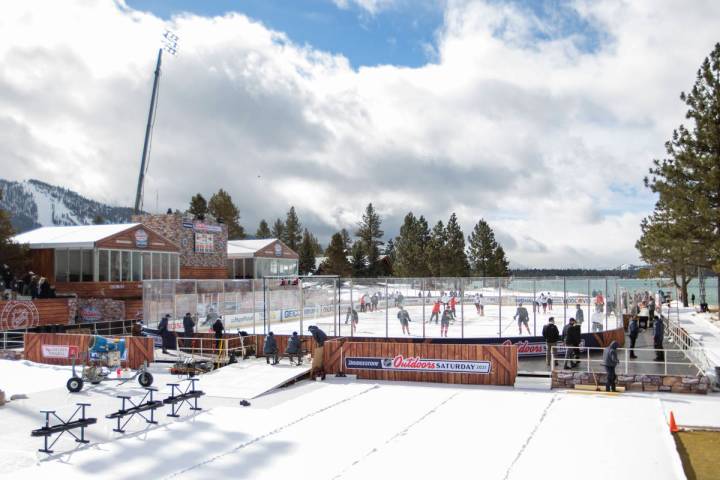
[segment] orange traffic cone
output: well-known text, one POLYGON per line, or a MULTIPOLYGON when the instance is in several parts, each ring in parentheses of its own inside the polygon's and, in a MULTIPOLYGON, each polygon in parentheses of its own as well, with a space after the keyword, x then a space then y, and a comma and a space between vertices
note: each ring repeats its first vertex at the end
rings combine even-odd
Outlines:
POLYGON ((676 423, 673 412, 671 410, 670 414, 670 418, 669 425, 671 434, 672 433, 677 433, 679 430, 676 423))

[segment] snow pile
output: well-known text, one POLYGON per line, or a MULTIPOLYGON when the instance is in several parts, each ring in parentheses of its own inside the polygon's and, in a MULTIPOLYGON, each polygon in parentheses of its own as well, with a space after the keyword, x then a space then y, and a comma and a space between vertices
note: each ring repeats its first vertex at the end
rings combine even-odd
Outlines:
POLYGON ((39 364, 28 361, 16 361, 0 359, 0 389, 4 390, 8 399, 11 395, 22 394, 28 394, 56 388, 60 388, 65 389, 65 385, 67 381, 71 376, 71 367, 39 364))

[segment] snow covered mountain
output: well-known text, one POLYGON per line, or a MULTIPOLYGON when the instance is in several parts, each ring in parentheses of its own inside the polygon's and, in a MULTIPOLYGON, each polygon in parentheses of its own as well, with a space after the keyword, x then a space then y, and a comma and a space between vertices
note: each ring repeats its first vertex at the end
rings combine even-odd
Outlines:
POLYGON ((91 224, 96 218, 104 223, 119 223, 128 222, 132 213, 132 208, 120 207, 112 207, 86 198, 70 190, 32 179, 21 182, 16 182, 0 179, 0 188, 2 192, 1 208, 10 212, 12 224, 18 233, 44 226, 76 225, 91 224))

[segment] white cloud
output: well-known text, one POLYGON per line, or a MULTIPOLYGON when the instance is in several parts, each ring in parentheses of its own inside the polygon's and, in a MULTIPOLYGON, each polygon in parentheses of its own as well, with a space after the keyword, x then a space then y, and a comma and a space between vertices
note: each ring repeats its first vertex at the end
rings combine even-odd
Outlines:
MULTIPOLYGON (((253 232, 260 218, 282 216, 291 203, 297 206, 302 219, 323 237, 343 226, 353 227, 366 203, 372 201, 385 216, 385 232, 393 235, 408 209, 425 216, 433 223, 456 210, 467 234, 476 220, 484 216, 498 231, 513 262, 524 265, 614 265, 638 260, 634 246, 640 218, 651 208, 652 197, 641 188, 651 158, 663 156, 663 143, 685 115, 678 93, 691 87, 696 69, 718 39, 720 4, 708 0, 680 10, 670 2, 575 2, 579 16, 604 33, 602 43, 591 53, 580 50, 577 36, 557 35, 552 25, 515 6, 481 2, 448 2, 434 62, 419 68, 383 66, 353 70, 345 58, 294 44, 289 38, 241 15, 210 18, 184 15, 167 22, 113 2, 37 1, 4 3, 0 8, 0 154, 3 178, 20 179, 33 177, 70 187, 97 199, 131 205, 142 146, 155 54, 163 28, 169 27, 180 35, 180 55, 165 60, 145 205, 154 210, 156 190, 160 198, 159 210, 185 207, 191 194, 226 188, 240 206, 246 228, 253 232), (536 31, 554 32, 547 41, 537 40, 536 31)), ((367 2, 368 13, 387 2, 367 2)))
POLYGON ((347 10, 353 6, 355 6, 367 12, 372 15, 376 14, 380 11, 389 7, 396 3, 396 0, 332 0, 335 5, 339 8, 347 10))

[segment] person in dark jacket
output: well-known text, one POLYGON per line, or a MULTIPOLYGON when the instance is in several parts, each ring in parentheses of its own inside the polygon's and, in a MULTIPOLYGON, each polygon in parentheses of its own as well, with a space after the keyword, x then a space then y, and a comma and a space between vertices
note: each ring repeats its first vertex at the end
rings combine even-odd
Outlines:
POLYGON ((270 357, 272 356, 273 360, 272 365, 275 365, 279 363, 278 356, 278 348, 276 340, 274 336, 273 332, 269 332, 265 339, 263 350, 263 354, 265 355, 266 359, 266 363, 270 364, 270 357))
POLYGON ((647 304, 648 312, 648 320, 651 325, 654 321, 655 315, 655 310, 656 306, 655 301, 651 295, 650 297, 647 304))
POLYGON ((575 318, 577 322, 581 327, 582 330, 582 325, 584 321, 584 311, 581 309, 580 304, 576 304, 576 309, 575 318))
POLYGON ((564 341, 566 348, 564 368, 575 368, 580 362, 570 360, 570 367, 568 367, 568 359, 571 358, 579 359, 579 347, 581 340, 581 331, 574 318, 569 318, 569 324, 565 330, 564 341))
POLYGON ((637 316, 633 316, 630 321, 628 327, 629 336, 630 340, 630 353, 629 358, 634 359, 638 357, 634 354, 634 350, 639 333, 639 326, 637 316))
POLYGON ((224 325, 222 321, 222 317, 218 316, 212 326, 214 333, 216 341, 216 347, 219 353, 221 348, 223 335, 225 330, 224 325))
POLYGON ((446 307, 442 315, 440 324, 441 328, 441 337, 447 337, 448 333, 449 324, 452 319, 452 315, 450 309, 446 307))
MULTIPOLYGON (((551 358, 552 348, 555 347, 560 337, 557 327, 554 322, 554 317, 550 317, 548 320, 548 324, 545 325, 542 330, 542 336, 545 340, 546 344, 546 365, 550 366, 551 362, 551 358)), ((555 360, 554 365, 557 366, 557 360, 555 360)))
POLYGON ((512 317, 517 320, 518 327, 519 331, 519 335, 522 335, 522 326, 524 325, 528 335, 532 335, 529 329, 529 314, 526 308, 525 308, 521 302, 517 307, 516 314, 512 317))
POLYGON ((410 335, 409 327, 410 317, 407 311, 401 306, 397 314, 397 317, 400 322, 402 329, 403 334, 408 333, 406 334, 410 335))
POLYGON ((293 356, 297 356, 297 364, 299 367, 302 363, 302 353, 301 340, 297 333, 298 332, 293 332, 290 338, 285 352, 288 356, 291 364, 293 363, 293 356))
POLYGON ((655 320, 653 327, 653 335, 654 347, 656 351, 655 361, 664 361, 663 342, 664 330, 663 325, 663 321, 662 317, 658 316, 655 320))
POLYGON ((190 312, 187 312, 183 318, 184 338, 185 336, 184 345, 186 348, 190 348, 192 345, 192 338, 194 335, 194 331, 195 323, 190 312))
POLYGON ((310 378, 314 378, 320 373, 323 380, 327 377, 324 370, 323 359, 324 344, 327 339, 327 335, 317 326, 311 325, 308 328, 316 344, 316 347, 313 353, 311 372, 310 378))
POLYGON ((170 315, 168 314, 163 316, 161 320, 158 325, 158 332, 161 337, 162 343, 162 353, 166 354, 170 353, 166 350, 173 347, 173 339, 174 337, 168 326, 170 315))
POLYGON ((613 340, 609 346, 604 349, 602 363, 606 370, 607 375, 606 386, 606 391, 616 392, 616 378, 615 369, 619 362, 617 353, 618 341, 613 340))

